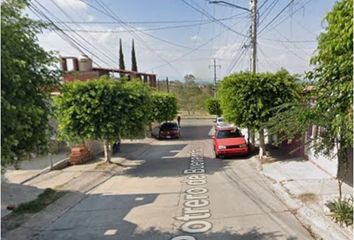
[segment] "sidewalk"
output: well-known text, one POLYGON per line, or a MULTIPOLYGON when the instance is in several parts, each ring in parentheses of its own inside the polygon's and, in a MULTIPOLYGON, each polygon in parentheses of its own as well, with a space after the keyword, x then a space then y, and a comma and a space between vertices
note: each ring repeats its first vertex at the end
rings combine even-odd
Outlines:
MULTIPOLYGON (((319 239, 352 239, 353 233, 352 226, 348 227, 341 227, 336 223, 332 221, 328 215, 329 211, 325 205, 327 201, 335 199, 338 195, 338 187, 337 180, 319 168, 311 162, 300 158, 287 158, 277 156, 279 161, 260 164, 260 169, 264 175, 272 181, 275 191, 282 200, 287 204, 290 209, 294 209, 295 216, 319 239)), ((354 190, 349 186, 343 183, 343 196, 351 196, 354 190)))
POLYGON ((130 161, 127 159, 134 159, 143 153, 143 152, 148 150, 150 143, 155 140, 148 138, 139 140, 126 140, 122 141, 121 151, 112 157, 112 161, 119 165, 113 164, 112 166, 104 165, 101 156, 98 156, 96 160, 80 165, 71 166, 61 170, 51 170, 48 168, 46 172, 41 169, 31 169, 31 166, 24 170, 10 170, 5 173, 5 177, 1 184, 2 191, 1 198, 1 218, 11 213, 11 211, 6 209, 8 205, 16 205, 36 199, 38 195, 44 191, 44 189, 49 188, 66 191, 80 191, 80 188, 97 177, 98 180, 103 175, 107 175, 107 170, 108 168, 108 176, 113 168, 116 174, 116 169, 123 169, 122 167, 129 167, 138 164, 136 161, 130 161), (83 180, 85 173, 89 175, 83 180), (76 180, 80 178, 80 182, 76 180))

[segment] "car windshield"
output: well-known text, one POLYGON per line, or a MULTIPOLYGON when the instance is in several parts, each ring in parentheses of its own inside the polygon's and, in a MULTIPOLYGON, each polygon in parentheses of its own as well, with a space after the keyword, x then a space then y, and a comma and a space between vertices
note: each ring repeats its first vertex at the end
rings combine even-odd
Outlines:
POLYGON ((169 130, 174 130, 178 129, 178 127, 176 123, 164 123, 161 127, 160 129, 164 131, 169 130))
POLYGON ((237 129, 238 130, 233 131, 235 130, 225 130, 219 131, 217 132, 217 136, 215 136, 219 139, 226 138, 233 138, 242 137, 242 136, 241 132, 237 129))

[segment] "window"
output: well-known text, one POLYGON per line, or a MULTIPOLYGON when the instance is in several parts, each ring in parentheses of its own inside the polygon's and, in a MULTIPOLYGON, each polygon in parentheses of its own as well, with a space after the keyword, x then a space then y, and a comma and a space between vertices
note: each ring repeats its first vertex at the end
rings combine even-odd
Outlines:
POLYGON ((235 131, 229 130, 218 131, 217 133, 217 137, 218 139, 227 138, 233 138, 242 137, 242 136, 241 132, 237 129, 235 131))
POLYGON ((176 123, 165 123, 161 126, 161 130, 165 131, 168 130, 178 129, 178 127, 176 123))

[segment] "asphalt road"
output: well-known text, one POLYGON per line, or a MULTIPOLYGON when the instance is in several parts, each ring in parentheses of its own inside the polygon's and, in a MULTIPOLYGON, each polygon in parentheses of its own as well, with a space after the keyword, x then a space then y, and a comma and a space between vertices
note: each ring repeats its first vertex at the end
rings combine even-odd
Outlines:
POLYGON ((129 160, 132 166, 137 165, 126 170, 124 174, 116 175, 94 189, 80 202, 55 221, 43 232, 36 239, 62 240, 67 239, 136 239, 146 240, 171 239, 175 240, 214 239, 226 240, 231 239, 312 239, 308 232, 271 190, 269 183, 256 169, 256 162, 248 158, 215 159, 209 134, 212 122, 207 120, 182 121, 181 139, 175 140, 154 141, 137 159, 129 160), (191 171, 200 171, 204 169, 206 173, 194 174, 184 174, 187 169, 191 171))

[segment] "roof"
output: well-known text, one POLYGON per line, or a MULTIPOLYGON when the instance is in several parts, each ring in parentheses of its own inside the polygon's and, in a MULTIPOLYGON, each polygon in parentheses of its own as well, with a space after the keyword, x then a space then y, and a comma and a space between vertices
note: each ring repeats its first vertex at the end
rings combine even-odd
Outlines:
POLYGON ((119 69, 107 68, 103 68, 93 67, 92 70, 94 71, 98 71, 113 72, 129 74, 144 75, 155 75, 157 74, 149 73, 145 73, 132 71, 119 69))

